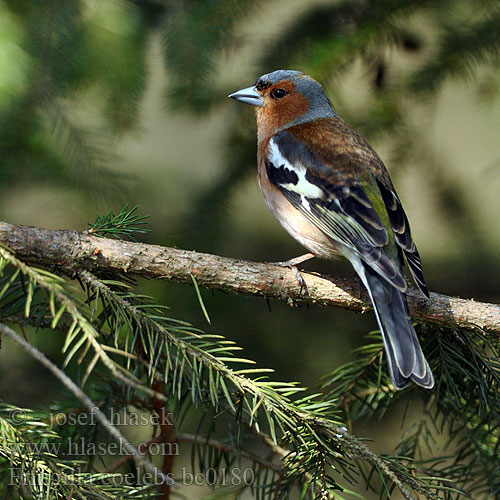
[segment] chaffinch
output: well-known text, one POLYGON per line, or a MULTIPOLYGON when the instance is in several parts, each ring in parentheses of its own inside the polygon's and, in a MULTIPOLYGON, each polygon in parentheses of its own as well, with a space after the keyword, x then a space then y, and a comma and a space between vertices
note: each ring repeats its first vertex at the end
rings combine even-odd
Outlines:
POLYGON ((367 141, 337 115, 319 83, 299 71, 279 70, 259 77, 254 86, 232 93, 230 97, 255 107, 258 133, 258 179, 267 205, 284 228, 312 253, 289 262, 296 263, 315 256, 331 260, 340 254, 349 260, 368 291, 383 338, 391 378, 396 388, 401 389, 411 381, 427 389, 434 387, 434 379, 428 363, 423 354, 411 320, 405 294, 407 286, 403 273, 403 254, 419 289, 429 298, 429 294, 423 274, 421 259, 411 236, 408 220, 383 162, 367 141))

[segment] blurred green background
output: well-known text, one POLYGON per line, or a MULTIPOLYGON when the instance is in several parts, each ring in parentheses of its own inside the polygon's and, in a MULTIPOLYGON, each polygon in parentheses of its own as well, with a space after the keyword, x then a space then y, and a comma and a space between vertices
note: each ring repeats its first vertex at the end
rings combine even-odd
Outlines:
MULTIPOLYGON (((284 232, 265 206, 256 181, 256 130, 252 109, 227 99, 228 93, 250 85, 262 74, 277 69, 300 69, 322 82, 338 113, 365 136, 385 160, 409 218, 431 291, 485 301, 500 302, 500 92, 500 11, 497 0, 386 1, 194 0, 189 1, 67 0, 0 0, 0 218, 9 222, 58 229, 86 229, 98 214, 140 204, 140 214, 150 214, 150 232, 140 241, 259 261, 286 260, 304 251, 284 232)), ((297 380, 311 387, 319 382, 320 377, 350 358, 350 352, 376 324, 373 316, 329 308, 309 307, 291 308, 280 302, 201 291, 213 324, 207 325, 192 286, 141 280, 140 288, 172 308, 172 315, 237 341, 260 366, 274 367, 280 380, 297 380)), ((55 385, 7 342, 0 350, 0 399, 33 408, 53 400, 55 385)), ((312 261, 305 268, 335 275, 354 276, 348 263, 312 261)), ((61 343, 49 333, 40 333, 36 342, 56 358, 61 343)))

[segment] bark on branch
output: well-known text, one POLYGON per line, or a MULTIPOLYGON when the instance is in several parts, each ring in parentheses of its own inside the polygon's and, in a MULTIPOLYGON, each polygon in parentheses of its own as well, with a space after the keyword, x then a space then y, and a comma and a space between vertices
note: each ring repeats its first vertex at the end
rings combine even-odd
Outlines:
MULTIPOLYGON (((299 302, 333 306, 359 311, 371 309, 366 293, 355 280, 303 272, 302 275, 307 286, 308 294, 304 295, 293 271, 269 264, 253 262, 167 247, 122 241, 98 237, 85 232, 67 231, 57 231, 25 226, 16 226, 0 221, 0 242, 15 251, 17 256, 23 260, 50 268, 57 267, 69 275, 85 269, 94 272, 113 271, 187 283, 192 283, 193 276, 200 286, 232 292, 271 297, 292 303, 299 302)), ((500 334, 500 305, 478 302, 431 293, 431 299, 427 301, 417 290, 408 290, 408 301, 414 319, 448 327, 459 327, 480 329, 484 331, 500 334)))

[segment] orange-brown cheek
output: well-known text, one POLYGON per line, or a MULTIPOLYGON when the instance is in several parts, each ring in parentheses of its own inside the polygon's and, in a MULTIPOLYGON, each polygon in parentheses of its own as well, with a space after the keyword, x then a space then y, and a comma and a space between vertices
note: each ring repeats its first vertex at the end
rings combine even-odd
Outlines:
POLYGON ((272 100, 269 97, 265 106, 256 108, 256 114, 259 133, 259 138, 269 137, 277 130, 297 119, 308 111, 309 105, 307 98, 297 93, 292 93, 281 100, 272 100))

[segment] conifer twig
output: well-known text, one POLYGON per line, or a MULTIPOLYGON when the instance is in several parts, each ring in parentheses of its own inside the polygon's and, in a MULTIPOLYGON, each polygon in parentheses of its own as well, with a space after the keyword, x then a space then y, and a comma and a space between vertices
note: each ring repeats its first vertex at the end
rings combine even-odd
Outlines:
POLYGON ((117 428, 111 424, 104 414, 94 403, 66 374, 47 358, 44 354, 31 344, 16 334, 16 332, 4 324, 0 323, 0 333, 5 335, 18 344, 45 367, 55 376, 56 376, 71 393, 83 403, 110 435, 120 443, 120 447, 133 457, 138 467, 144 467, 154 477, 171 486, 175 484, 172 478, 168 477, 155 467, 148 458, 141 454, 139 450, 129 442, 117 428))
MULTIPOLYGON (((188 443, 193 445, 197 444, 209 446, 209 447, 232 454, 237 453, 232 447, 221 442, 215 439, 207 439, 206 437, 189 433, 178 433, 177 436, 178 441, 188 443)), ((276 464, 271 461, 261 457, 253 453, 244 451, 237 451, 238 455, 242 458, 246 459, 263 467, 278 473, 282 472, 282 467, 278 464, 276 464)))

